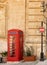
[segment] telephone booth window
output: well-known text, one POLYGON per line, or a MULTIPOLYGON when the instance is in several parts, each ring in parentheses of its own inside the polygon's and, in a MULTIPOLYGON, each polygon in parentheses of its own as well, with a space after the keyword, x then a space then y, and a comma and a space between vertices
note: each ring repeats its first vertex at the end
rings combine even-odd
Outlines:
POLYGON ((10 56, 13 57, 15 56, 15 36, 10 36, 10 56))

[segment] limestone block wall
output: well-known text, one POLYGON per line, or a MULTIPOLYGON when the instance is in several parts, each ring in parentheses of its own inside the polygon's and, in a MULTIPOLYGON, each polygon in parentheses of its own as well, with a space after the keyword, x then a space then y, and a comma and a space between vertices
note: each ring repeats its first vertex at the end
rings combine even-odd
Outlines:
POLYGON ((24 30, 23 31, 25 30, 25 0, 8 0, 8 10, 9 8, 8 13, 8 29, 12 29, 12 28, 24 30))
MULTIPOLYGON (((26 42, 27 46, 30 45, 28 46, 33 46, 34 50, 35 50, 34 53, 36 55, 39 57, 40 57, 41 47, 41 34, 39 30, 39 29, 41 26, 41 22, 44 21, 45 22, 43 14, 43 12, 41 12, 43 9, 42 4, 43 0, 27 0, 26 3, 27 4, 26 7, 26 42)), ((45 32, 42 34, 44 34, 43 39, 44 47, 43 45, 44 49, 44 54, 46 54, 45 42, 46 36, 46 29, 45 32)), ((43 25, 44 29, 46 25, 44 23, 43 25)))
MULTIPOLYGON (((35 55, 37 55, 38 57, 40 57, 40 50, 41 48, 40 47, 41 47, 41 34, 39 30, 39 28, 41 26, 41 22, 43 20, 43 13, 41 11, 42 10, 42 7, 39 6, 42 6, 42 4, 41 4, 43 0, 7 0, 7 8, 9 9, 7 10, 8 18, 7 21, 6 21, 8 24, 7 24, 7 27, 8 28, 7 31, 14 28, 14 29, 21 29, 24 32, 24 44, 26 44, 29 47, 29 46, 33 46, 34 52, 35 55), (26 9, 26 11, 25 10, 26 9), (26 6, 25 6, 26 5, 26 6), (25 17, 26 16, 26 17, 25 17)), ((4 51, 7 50, 7 39, 0 39, 0 44, 1 44, 1 42, 3 43, 3 46, 0 47, 2 48, 4 51), (6 46, 4 47, 4 46, 6 46), (5 49, 5 50, 4 49, 5 49)), ((45 49, 45 36, 44 36, 44 52, 45 54, 47 53, 45 51, 47 50, 45 49)), ((0 49, 0 52, 3 51, 0 49)), ((44 24, 44 28, 45 28, 45 24, 44 24)), ((45 32, 44 32, 44 35, 45 35, 45 32)), ((46 1, 46 0, 45 0, 46 1)))
MULTIPOLYGON (((13 29, 19 29, 23 31, 24 33, 25 31, 25 0, 7 0, 7 3, 6 3, 7 5, 7 22, 6 20, 7 24, 6 26, 7 28, 7 33, 8 31, 8 30, 13 29)), ((0 46, 0 52, 7 51, 7 39, 1 38, 0 39, 0 44, 1 48, 0 46)), ((1 2, 0 0, 1 4, 2 2, 3 1, 3 3, 6 2, 6 0, 3 0, 1 2)))

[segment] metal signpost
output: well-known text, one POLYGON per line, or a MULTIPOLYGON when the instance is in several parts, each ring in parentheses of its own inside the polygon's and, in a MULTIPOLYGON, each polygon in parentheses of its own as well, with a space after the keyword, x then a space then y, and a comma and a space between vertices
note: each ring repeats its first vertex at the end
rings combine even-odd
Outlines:
POLYGON ((40 30, 41 34, 41 48, 40 59, 42 61, 44 61, 44 57, 43 48, 43 34, 44 30, 43 26, 43 22, 41 22, 41 26, 40 30))
MULTIPOLYGON (((43 26, 43 22, 41 22, 41 27, 43 28, 40 28, 41 36, 41 49, 40 60, 43 61, 44 60, 44 56, 43 47, 43 34, 44 30, 43 26)), ((43 11, 42 10, 43 14, 45 20, 46 18, 46 23, 45 21, 46 27, 46 45, 47 43, 47 15, 45 15, 45 12, 47 14, 47 4, 44 0, 42 3, 43 11)))

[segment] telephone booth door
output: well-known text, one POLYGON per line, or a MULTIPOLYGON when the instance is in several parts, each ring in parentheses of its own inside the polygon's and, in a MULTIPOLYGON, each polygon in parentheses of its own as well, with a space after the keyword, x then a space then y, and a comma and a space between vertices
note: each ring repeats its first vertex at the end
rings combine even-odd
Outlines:
POLYGON ((23 32, 21 30, 17 30, 13 29, 14 30, 9 30, 8 33, 8 61, 19 61, 23 59, 23 32))

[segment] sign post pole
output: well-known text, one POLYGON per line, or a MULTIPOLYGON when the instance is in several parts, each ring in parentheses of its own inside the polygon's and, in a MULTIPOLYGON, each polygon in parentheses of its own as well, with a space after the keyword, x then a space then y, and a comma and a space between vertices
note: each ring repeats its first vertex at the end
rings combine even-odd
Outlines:
POLYGON ((41 26, 40 30, 41 34, 41 50, 40 57, 40 61, 44 61, 44 57, 43 46, 43 34, 44 30, 43 26, 43 22, 41 22, 41 26))

